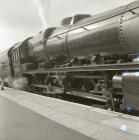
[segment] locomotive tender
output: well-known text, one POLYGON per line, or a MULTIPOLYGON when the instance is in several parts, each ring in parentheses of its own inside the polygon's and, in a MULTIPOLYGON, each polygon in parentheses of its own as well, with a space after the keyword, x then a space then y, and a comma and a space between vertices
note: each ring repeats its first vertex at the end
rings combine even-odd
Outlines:
POLYGON ((138 86, 139 80, 139 65, 138 61, 139 49, 139 0, 129 4, 101 14, 93 16, 87 15, 76 15, 72 17, 65 18, 62 23, 63 27, 52 27, 40 32, 37 36, 30 37, 22 42, 17 43, 9 49, 7 54, 9 59, 10 73, 12 78, 26 77, 28 80, 28 86, 33 90, 38 90, 45 94, 52 92, 55 94, 58 92, 65 94, 69 94, 99 101, 104 103, 106 108, 118 111, 122 109, 128 110, 129 108, 138 111, 139 109, 139 90, 138 86))

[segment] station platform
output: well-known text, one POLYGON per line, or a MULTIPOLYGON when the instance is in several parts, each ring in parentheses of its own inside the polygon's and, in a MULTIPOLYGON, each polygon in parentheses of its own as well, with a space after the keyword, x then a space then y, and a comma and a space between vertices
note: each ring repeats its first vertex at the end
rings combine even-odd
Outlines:
POLYGON ((55 99, 34 94, 23 91, 12 89, 8 88, 0 92, 0 140, 60 140, 69 140, 73 139, 78 140, 139 140, 139 117, 132 116, 110 111, 79 104, 65 101, 59 99, 55 99))

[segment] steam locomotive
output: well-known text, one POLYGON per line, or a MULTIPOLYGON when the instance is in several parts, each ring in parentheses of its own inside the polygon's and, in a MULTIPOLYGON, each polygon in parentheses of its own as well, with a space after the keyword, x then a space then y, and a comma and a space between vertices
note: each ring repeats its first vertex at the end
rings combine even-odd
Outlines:
MULTIPOLYGON (((21 77, 27 78, 28 82, 28 87, 34 91, 38 91, 44 94, 52 93, 55 94, 59 93, 72 95, 87 98, 104 103, 106 108, 117 111, 124 110, 134 110, 139 111, 139 89, 138 87, 139 79, 139 11, 139 0, 129 4, 94 16, 88 15, 77 15, 63 19, 61 27, 52 27, 40 32, 37 36, 30 37, 22 42, 17 43, 12 47, 8 51, 6 54, 9 62, 4 61, 0 63, 7 63, 5 70, 10 71, 11 78, 17 79, 21 77)), ((0 54, 0 60, 3 60, 3 56, 0 54)))

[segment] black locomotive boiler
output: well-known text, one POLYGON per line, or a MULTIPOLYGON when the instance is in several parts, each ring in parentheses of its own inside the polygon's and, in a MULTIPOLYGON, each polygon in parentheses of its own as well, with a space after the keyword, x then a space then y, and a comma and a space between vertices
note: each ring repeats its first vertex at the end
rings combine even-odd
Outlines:
POLYGON ((53 93, 54 94, 60 93, 65 94, 69 94, 94 100, 104 103, 106 108, 118 111, 122 109, 129 110, 127 109, 139 111, 139 89, 138 87, 139 77, 139 6, 139 1, 137 1, 95 16, 85 15, 81 15, 79 14, 72 17, 65 18, 62 22, 62 27, 52 27, 40 32, 37 36, 30 37, 22 42, 16 44, 8 50, 8 54, 11 77, 15 79, 21 77, 26 77, 28 80, 28 88, 39 91, 43 94, 53 93))

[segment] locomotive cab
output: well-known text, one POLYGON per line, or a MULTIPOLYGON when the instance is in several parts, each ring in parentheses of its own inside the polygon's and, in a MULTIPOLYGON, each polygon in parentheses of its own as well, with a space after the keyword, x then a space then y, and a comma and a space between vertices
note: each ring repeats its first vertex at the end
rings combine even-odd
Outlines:
POLYGON ((21 77, 21 66, 20 59, 20 55, 19 46, 23 43, 19 42, 21 43, 17 43, 9 50, 8 55, 9 53, 9 58, 11 70, 12 74, 11 72, 12 76, 13 77, 18 78, 16 77, 21 77))

